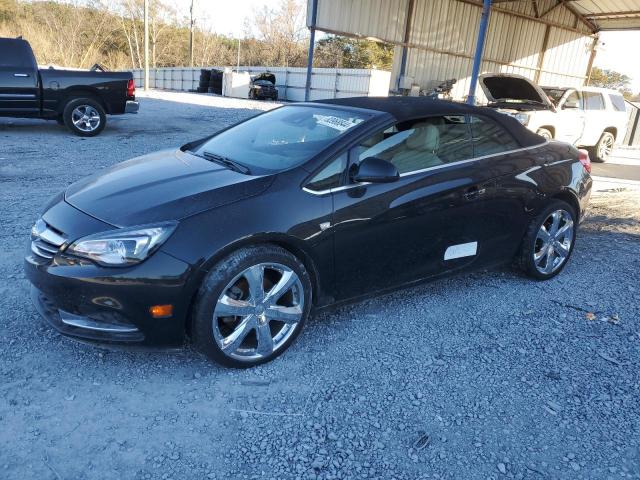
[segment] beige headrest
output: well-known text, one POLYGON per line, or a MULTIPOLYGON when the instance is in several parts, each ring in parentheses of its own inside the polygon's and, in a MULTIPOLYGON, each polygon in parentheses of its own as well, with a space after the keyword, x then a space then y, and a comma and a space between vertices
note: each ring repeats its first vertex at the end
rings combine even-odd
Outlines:
POLYGON ((419 123, 413 126, 414 131, 405 141, 406 146, 411 149, 416 150, 427 151, 434 152, 438 150, 440 137, 438 128, 432 124, 424 122, 426 123, 419 123))

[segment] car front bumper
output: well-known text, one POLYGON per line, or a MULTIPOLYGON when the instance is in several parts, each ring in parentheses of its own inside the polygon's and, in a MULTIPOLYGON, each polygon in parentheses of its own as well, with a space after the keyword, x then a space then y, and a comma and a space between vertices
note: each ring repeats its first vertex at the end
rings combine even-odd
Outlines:
POLYGON ((125 108, 125 113, 137 113, 139 110, 139 102, 137 101, 126 101, 125 108))
POLYGON ((65 335, 103 343, 132 343, 168 347, 183 345, 185 338, 185 325, 188 314, 190 296, 184 291, 191 272, 189 265, 162 252, 157 252, 144 262, 134 267, 122 268, 106 268, 91 264, 69 264, 58 258, 45 262, 31 251, 24 259, 25 274, 32 285, 31 298, 37 310, 56 330, 65 335), (154 318, 150 312, 151 305, 173 305, 173 314, 167 318, 154 318))
POLYGON ((190 265, 160 250, 139 264, 126 267, 104 267, 89 261, 65 256, 64 247, 74 240, 85 235, 114 228, 76 209, 64 201, 55 200, 42 217, 48 229, 29 243, 24 260, 25 275, 33 287, 32 298, 38 311, 54 327, 63 334, 93 341, 136 343, 158 346, 176 346, 184 343, 186 321, 193 293, 189 284, 194 269, 190 265), (153 305, 173 305, 172 316, 164 318, 154 318, 149 310, 153 305))

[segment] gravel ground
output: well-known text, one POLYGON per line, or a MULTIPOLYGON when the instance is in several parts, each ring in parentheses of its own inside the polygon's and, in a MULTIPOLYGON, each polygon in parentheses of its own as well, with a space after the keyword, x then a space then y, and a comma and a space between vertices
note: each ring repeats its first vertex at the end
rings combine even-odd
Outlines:
POLYGON ((28 300, 28 283, 22 274, 22 258, 30 227, 47 198, 85 174, 128 158, 199 137, 274 104, 198 96, 199 105, 186 103, 196 96, 155 92, 142 100, 141 114, 113 118, 101 137, 85 140, 72 136, 52 122, 0 119, 0 195, 1 201, 0 304, 0 479, 291 479, 295 478, 440 479, 597 479, 640 478, 640 306, 640 189, 607 187, 594 196, 591 213, 580 232, 574 257, 561 276, 546 283, 533 282, 506 269, 471 274, 426 284, 314 317, 291 350, 274 362, 245 372, 219 368, 188 349, 175 352, 106 351, 64 339, 45 326, 28 300))

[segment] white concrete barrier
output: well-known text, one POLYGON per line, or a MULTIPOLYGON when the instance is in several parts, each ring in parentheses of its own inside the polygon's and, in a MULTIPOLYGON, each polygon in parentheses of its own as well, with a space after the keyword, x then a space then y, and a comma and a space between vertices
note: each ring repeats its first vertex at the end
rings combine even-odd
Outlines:
MULTIPOLYGON (((313 68, 310 96, 311 100, 360 96, 387 96, 389 91, 391 72, 371 69, 341 69, 313 68)), ((276 85, 280 100, 300 101, 304 100, 306 77, 306 68, 298 67, 263 67, 241 66, 239 71, 253 75, 267 71, 273 73, 276 77, 276 85)), ((149 76, 149 88, 182 91, 195 91, 199 85, 200 71, 203 68, 209 69, 216 68, 224 71, 224 67, 214 66, 190 68, 179 67, 150 69, 149 76)), ((139 89, 144 86, 144 71, 136 68, 133 72, 136 85, 139 89)))

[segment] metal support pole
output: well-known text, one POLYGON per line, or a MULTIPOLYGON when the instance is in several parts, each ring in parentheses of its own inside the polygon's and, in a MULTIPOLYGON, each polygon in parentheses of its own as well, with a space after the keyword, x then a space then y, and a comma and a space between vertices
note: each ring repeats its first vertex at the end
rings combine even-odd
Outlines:
POLYGON ((409 0, 407 7, 405 22, 404 34, 404 38, 402 47, 402 51, 400 68, 396 84, 396 90, 400 90, 402 86, 402 79, 406 72, 406 67, 408 52, 408 46, 407 46, 410 41, 410 29, 413 15, 414 7, 414 0, 409 0))
POLYGON ((317 14, 318 0, 312 0, 312 4, 311 23, 310 28, 310 40, 308 54, 308 62, 306 75, 305 94, 305 101, 309 101, 310 97, 311 83, 312 77, 313 57, 314 53, 315 33, 317 14))
POLYGON ((472 72, 470 82, 469 91, 467 99, 467 103, 471 105, 475 104, 476 97, 475 94, 482 61, 482 57, 489 19, 492 0, 483 0, 483 7, 476 47, 476 51, 474 56, 472 72))
POLYGON ((148 25, 149 21, 148 15, 149 9, 149 0, 144 0, 144 91, 149 91, 149 44, 148 40, 149 36, 149 29, 148 25))
POLYGON ((593 41, 591 48, 590 56, 586 72, 586 81, 585 85, 588 86, 590 85, 593 66, 597 51, 597 46, 599 42, 599 35, 596 35, 593 41))

